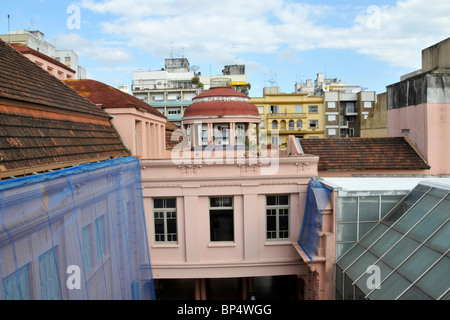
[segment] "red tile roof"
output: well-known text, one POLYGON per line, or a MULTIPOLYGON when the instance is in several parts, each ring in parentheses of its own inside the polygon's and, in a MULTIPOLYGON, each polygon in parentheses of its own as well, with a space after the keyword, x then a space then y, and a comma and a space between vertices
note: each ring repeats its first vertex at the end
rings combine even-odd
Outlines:
POLYGON ((78 94, 72 89, 25 57, 0 39, 0 98, 31 103, 43 106, 51 107, 62 111, 79 113, 104 118, 110 118, 100 107, 95 106, 92 102, 78 94))
POLYGON ((184 117, 209 116, 238 115, 247 115, 260 117, 259 112, 255 105, 251 104, 248 96, 229 87, 216 87, 208 90, 193 98, 193 103, 185 111, 184 117), (211 98, 213 97, 222 97, 226 98, 235 97, 239 99, 239 101, 220 100, 206 101, 196 101, 203 98, 211 98), (241 98, 248 98, 248 102, 247 102, 241 98))
POLYGON ((156 116, 166 119, 166 117, 153 107, 145 102, 129 94, 98 81, 86 79, 88 80, 66 80, 63 82, 91 101, 104 109, 109 108, 130 108, 143 109, 156 116))
POLYGON ((103 160, 113 157, 124 157, 130 154, 121 141, 119 136, 110 123, 110 117, 100 108, 42 69, 2 41, 0 41, 0 178, 7 177, 11 175, 23 175, 36 171, 62 168, 71 164, 85 163, 103 160))
POLYGON ((305 153, 319 156, 318 170, 361 170, 384 169, 409 170, 414 170, 429 169, 430 167, 403 137, 390 137, 388 138, 345 138, 333 139, 329 138, 319 139, 300 139, 301 145, 305 153))
POLYGON ((210 116, 233 115, 243 115, 260 116, 259 112, 255 105, 247 102, 229 101, 212 101, 210 102, 206 102, 194 103, 187 108, 185 112, 184 117, 202 116, 210 116))

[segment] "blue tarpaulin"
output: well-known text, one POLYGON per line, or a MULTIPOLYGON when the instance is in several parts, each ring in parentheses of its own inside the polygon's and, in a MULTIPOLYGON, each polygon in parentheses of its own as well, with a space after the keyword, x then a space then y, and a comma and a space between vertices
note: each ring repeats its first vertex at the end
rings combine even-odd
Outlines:
POLYGON ((109 300, 154 299, 154 292, 144 214, 139 159, 130 157, 82 165, 59 171, 16 179, 0 181, 0 300, 54 300, 58 299, 71 300, 109 300))
POLYGON ((307 198, 304 215, 301 232, 297 242, 313 263, 313 256, 317 249, 319 242, 319 233, 322 229, 322 215, 330 200, 331 189, 324 187, 314 176, 308 184, 307 194, 307 198))

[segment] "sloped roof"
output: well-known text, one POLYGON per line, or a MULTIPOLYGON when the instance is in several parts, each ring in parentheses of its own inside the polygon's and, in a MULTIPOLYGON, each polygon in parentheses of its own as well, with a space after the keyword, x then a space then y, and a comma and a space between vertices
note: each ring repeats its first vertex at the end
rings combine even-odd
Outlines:
POLYGON ((13 100, 31 103, 54 108, 64 111, 75 112, 105 118, 110 118, 100 107, 96 106, 80 95, 75 93, 72 89, 25 57, 20 53, 0 39, 0 98, 4 98, 13 100))
POLYGON ((94 103, 105 109, 108 108, 141 108, 156 116, 166 119, 166 117, 153 107, 145 102, 129 94, 98 81, 86 79, 80 80, 68 80, 62 81, 80 94, 94 103))
POLYGON ((71 164, 76 164, 99 161, 114 157, 121 157, 128 156, 129 152, 125 147, 110 122, 110 117, 100 108, 42 69, 2 41, 0 41, 0 178, 25 175, 34 172, 61 168, 71 164))
POLYGON ((448 274, 450 263, 448 253, 450 246, 450 239, 448 235, 450 231, 449 217, 450 213, 450 186, 420 183, 376 225, 336 262, 337 281, 336 286, 338 299, 401 300, 426 300, 437 299, 448 300, 450 296, 450 278, 448 274), (374 283, 372 276, 374 272, 379 275, 378 284, 374 283))
POLYGON ((346 138, 300 139, 304 153, 319 156, 318 170, 359 170, 382 169, 412 170, 429 169, 430 167, 420 156, 408 142, 404 137, 389 137, 385 138, 346 138))
POLYGON ((260 117, 260 114, 256 106, 250 103, 250 98, 244 94, 228 87, 216 87, 208 90, 193 98, 193 103, 185 111, 184 117, 211 116, 239 115, 260 117), (212 98, 205 101, 200 100, 204 98, 212 98), (236 101, 232 99, 236 97, 236 101))

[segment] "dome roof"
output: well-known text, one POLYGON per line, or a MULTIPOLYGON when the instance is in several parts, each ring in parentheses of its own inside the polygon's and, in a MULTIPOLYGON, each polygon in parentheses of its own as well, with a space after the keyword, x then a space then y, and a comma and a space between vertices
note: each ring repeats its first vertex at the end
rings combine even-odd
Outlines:
POLYGON ((209 116, 224 116, 228 115, 251 116, 260 116, 259 112, 255 105, 251 104, 248 96, 233 89, 228 87, 216 87, 206 91, 193 98, 193 104, 188 107, 185 112, 184 117, 209 116))

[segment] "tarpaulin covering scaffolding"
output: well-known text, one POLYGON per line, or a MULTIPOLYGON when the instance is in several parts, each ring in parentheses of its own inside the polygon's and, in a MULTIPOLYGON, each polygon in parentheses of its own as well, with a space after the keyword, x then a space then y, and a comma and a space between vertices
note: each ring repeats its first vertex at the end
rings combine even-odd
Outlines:
POLYGON ((0 299, 7 300, 51 300, 55 299, 80 300, 154 299, 154 294, 143 206, 139 160, 131 157, 78 166, 63 170, 22 178, 0 181, 0 299))
POLYGON ((302 227, 300 235, 297 242, 313 263, 313 256, 317 249, 319 242, 319 233, 322 228, 322 218, 323 212, 326 208, 330 200, 331 189, 324 187, 314 176, 308 184, 306 205, 304 215, 302 227))

